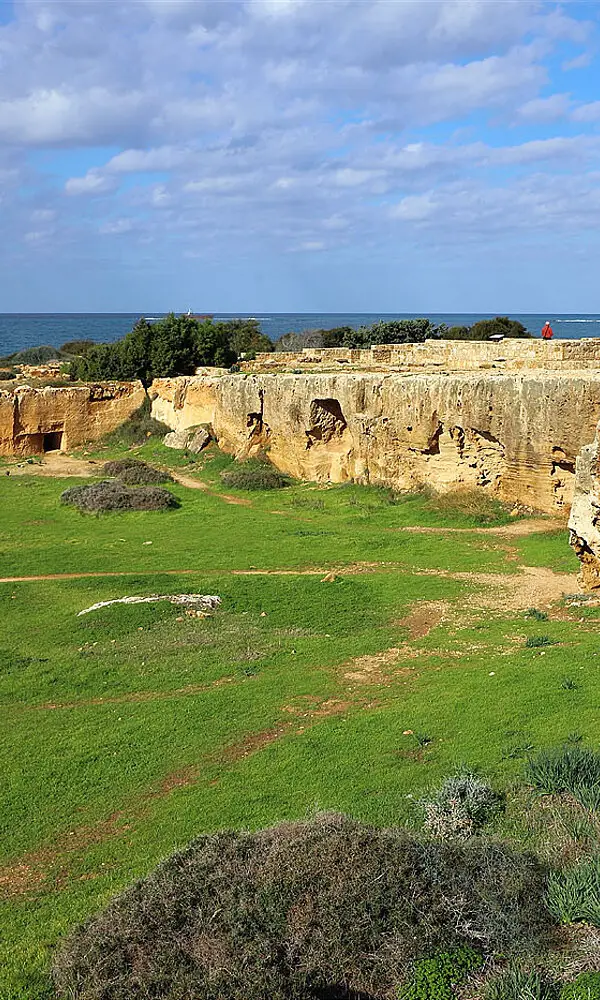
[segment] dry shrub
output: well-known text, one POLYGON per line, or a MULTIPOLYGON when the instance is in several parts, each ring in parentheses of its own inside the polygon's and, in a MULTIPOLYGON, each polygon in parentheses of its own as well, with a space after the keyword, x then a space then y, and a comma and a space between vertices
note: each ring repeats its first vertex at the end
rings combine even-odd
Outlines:
POLYGON ((221 473, 221 479, 227 487, 248 490, 267 490, 280 489, 291 485, 291 478, 280 472, 273 466, 268 463, 255 460, 249 460, 238 463, 234 467, 221 473))
POLYGON ((443 839, 455 838, 466 839, 478 833, 503 807, 502 797, 491 788, 489 784, 471 772, 461 771, 446 780, 430 799, 422 802, 425 815, 424 829, 434 836, 443 839))
POLYGON ((377 829, 336 814, 323 814, 305 822, 290 822, 256 833, 224 832, 200 837, 110 903, 105 910, 72 933, 55 955, 54 977, 59 996, 71 1000, 137 1000, 153 997, 168 1000, 299 1000, 351 997, 374 998, 391 997, 409 970, 411 961, 440 948, 472 944, 486 954, 536 946, 545 934, 549 918, 543 904, 546 879, 542 867, 531 855, 519 854, 505 845, 474 842, 468 845, 422 842, 402 829, 377 829))
POLYGON ((61 493, 61 503, 77 507, 81 512, 92 513, 132 510, 164 510, 179 506, 179 501, 168 490, 151 486, 130 487, 118 480, 113 480, 72 487, 61 493))
POLYGON ((103 468, 103 476, 117 477, 124 483, 128 485, 139 485, 172 482, 173 478, 168 472, 156 469, 139 460, 125 458, 106 462, 103 468))

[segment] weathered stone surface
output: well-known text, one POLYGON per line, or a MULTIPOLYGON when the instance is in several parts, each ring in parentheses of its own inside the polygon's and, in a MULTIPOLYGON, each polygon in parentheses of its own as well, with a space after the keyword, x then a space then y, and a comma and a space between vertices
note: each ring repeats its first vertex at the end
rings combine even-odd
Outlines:
POLYGON ((433 340, 417 343, 375 345, 367 349, 351 349, 347 348, 321 349, 308 348, 300 352, 259 353, 253 361, 245 362, 241 365, 242 370, 253 373, 294 369, 309 370, 335 370, 342 366, 350 370, 374 371, 389 368, 397 370, 416 369, 454 371, 468 371, 494 369, 507 371, 542 370, 594 369, 600 367, 600 338, 588 338, 579 340, 555 340, 548 342, 536 339, 525 340, 507 339, 497 342, 478 341, 474 342, 433 340))
POLYGON ((151 388, 154 416, 175 429, 210 422, 221 449, 242 458, 264 448, 277 468, 296 477, 321 482, 354 480, 410 489, 425 485, 441 490, 481 487, 504 500, 548 512, 568 514, 573 492, 576 454, 592 439, 600 414, 600 371, 489 372, 312 372, 305 374, 248 374, 156 380, 151 388))
POLYGON ((600 457, 599 424, 593 443, 583 447, 576 460, 576 470, 575 487, 569 523, 570 543, 580 560, 581 566, 580 580, 586 590, 600 589, 600 457))
POLYGON ((194 454, 200 453, 210 442, 212 438, 211 434, 207 428, 201 426, 197 428, 189 430, 181 429, 173 431, 166 435, 163 440, 163 444, 170 448, 186 450, 194 454))
POLYGON ((145 396, 141 383, 104 383, 104 384, 63 388, 51 387, 36 389, 26 386, 0 392, 0 455, 31 455, 59 449, 66 450, 96 439, 113 430, 127 419, 143 403, 145 396))

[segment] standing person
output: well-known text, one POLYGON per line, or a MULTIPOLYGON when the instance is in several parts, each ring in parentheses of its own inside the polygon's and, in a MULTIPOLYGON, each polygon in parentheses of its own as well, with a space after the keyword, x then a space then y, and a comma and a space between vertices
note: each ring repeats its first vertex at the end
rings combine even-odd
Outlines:
POLYGON ((548 340, 552 339, 553 335, 553 330, 550 324, 550 321, 546 321, 545 325, 543 327, 541 332, 541 336, 544 340, 548 340))

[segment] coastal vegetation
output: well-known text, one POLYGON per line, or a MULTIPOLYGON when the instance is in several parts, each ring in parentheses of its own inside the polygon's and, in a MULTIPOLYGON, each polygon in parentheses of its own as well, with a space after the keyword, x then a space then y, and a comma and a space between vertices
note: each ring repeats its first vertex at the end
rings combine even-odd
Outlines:
MULTIPOLYGON (((231 954, 234 902, 246 899, 231 970, 246 960, 264 991, 273 979, 303 989, 302 971, 282 949, 273 970, 261 965, 262 942, 296 942, 314 917, 323 931, 305 995, 340 997, 343 983, 362 983, 362 998, 404 992, 413 1000, 430 1000, 429 984, 458 996, 468 974, 468 996, 521 1000, 510 985, 535 979, 555 992, 594 970, 595 878, 600 831, 596 732, 598 607, 575 599, 577 562, 556 522, 520 520, 489 496, 413 494, 351 484, 327 487, 292 481, 281 490, 243 488, 222 477, 245 469, 210 444, 198 457, 163 447, 158 434, 136 448, 111 440, 86 457, 75 490, 142 464, 172 476, 167 492, 182 504, 165 512, 130 510, 89 518, 58 501, 75 480, 28 475, 0 476, 3 581, 0 585, 0 698, 5 719, 1 888, 4 909, 0 965, 0 995, 7 1000, 113 996, 97 977, 93 954, 124 955, 116 913, 146 949, 148 976, 194 938, 198 960, 231 954), (407 894, 401 867, 388 877, 392 848, 421 858, 423 902, 434 871, 446 907, 492 905, 496 927, 476 940, 437 905, 420 908, 410 949, 403 930, 370 986, 369 948, 385 938, 388 901, 407 894), (187 903, 203 888, 189 879, 180 911, 169 910, 185 857, 228 888, 218 937, 203 936, 200 910, 187 903), (80 610, 125 596, 217 594, 222 603, 207 617, 194 616, 167 602, 113 604, 81 618, 80 610), (519 926, 520 900, 535 907, 541 938, 525 936, 523 953, 496 935, 519 926), (266 882, 266 857, 256 846, 270 842, 281 857, 303 858, 304 869, 281 866, 281 882, 266 882), (475 969, 449 972, 451 957, 465 945, 482 957, 475 969), (356 866, 333 848, 339 836, 363 851, 356 866), (238 880, 239 851, 254 859, 238 880), (145 925, 137 919, 146 906, 158 907, 145 925), (86 977, 86 994, 72 986, 74 975, 86 977), (56 953, 56 985, 49 973, 56 953)), ((122 997, 137 995, 122 969, 122 997)))
POLYGON ((65 362, 65 371, 72 381, 141 380, 146 389, 154 378, 193 374, 201 366, 231 367, 240 360, 253 358, 257 352, 299 352, 306 348, 363 348, 380 344, 423 342, 427 339, 486 341, 493 337, 528 338, 532 336, 521 323, 506 317, 482 320, 470 326, 437 325, 427 318, 383 320, 355 329, 349 326, 286 333, 274 343, 262 333, 257 319, 237 319, 221 321, 171 313, 163 319, 151 321, 141 318, 129 333, 115 343, 97 344, 88 340, 70 341, 57 348, 46 345, 25 349, 0 359, 0 367, 4 367, 3 380, 16 378, 15 365, 37 365, 56 360, 65 362))

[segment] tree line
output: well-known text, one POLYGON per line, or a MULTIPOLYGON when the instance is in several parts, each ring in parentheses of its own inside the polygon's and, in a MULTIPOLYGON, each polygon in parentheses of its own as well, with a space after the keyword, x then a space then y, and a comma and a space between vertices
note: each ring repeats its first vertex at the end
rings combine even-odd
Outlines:
POLYGON ((192 316, 171 314, 162 319, 151 323, 142 317, 125 337, 112 344, 96 344, 81 342, 81 354, 71 361, 70 376, 73 380, 90 381, 139 379, 147 389, 154 378, 193 374, 199 366, 213 366, 231 368, 241 358, 254 356, 256 352, 285 351, 299 351, 305 348, 326 348, 331 347, 364 348, 374 344, 422 342, 428 339, 488 340, 495 335, 523 338, 531 336, 522 324, 507 317, 481 320, 470 327, 435 325, 427 318, 384 320, 357 329, 347 326, 285 334, 275 344, 261 332, 259 321, 252 319, 238 319, 226 321, 200 320, 192 316))

